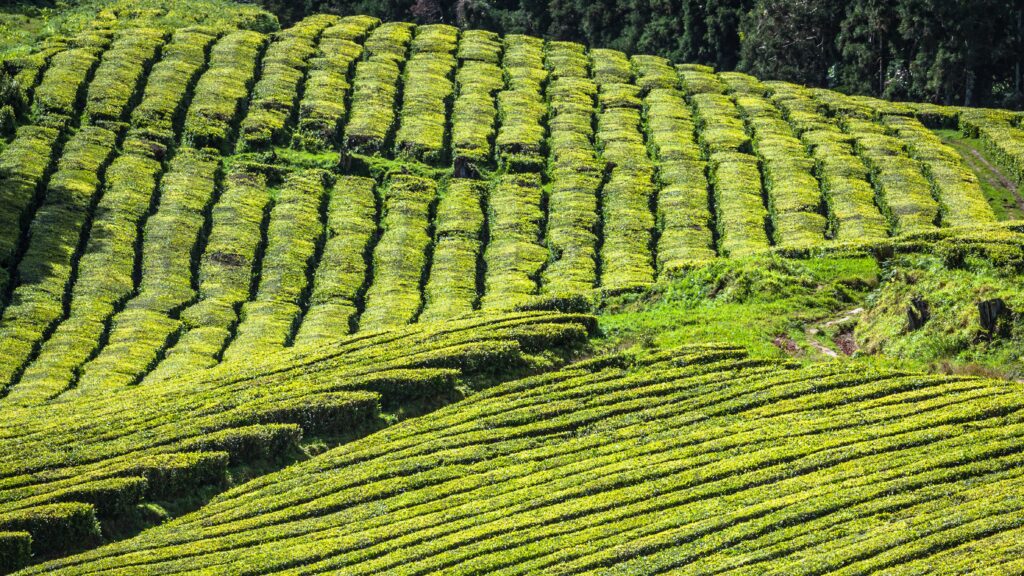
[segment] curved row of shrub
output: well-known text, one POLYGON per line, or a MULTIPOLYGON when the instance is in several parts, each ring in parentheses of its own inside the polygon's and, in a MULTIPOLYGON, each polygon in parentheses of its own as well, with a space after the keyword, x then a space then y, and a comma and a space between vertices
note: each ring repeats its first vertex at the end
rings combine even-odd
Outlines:
POLYGON ((191 370, 211 367, 217 364, 236 327, 240 308, 249 299, 258 256, 263 250, 262 228, 272 199, 264 175, 242 168, 230 169, 224 177, 219 201, 211 210, 211 225, 204 252, 198 264, 197 297, 181 313, 181 334, 155 369, 145 377, 149 380, 158 380, 191 370))
POLYGON ((654 57, 633 57, 633 64, 637 74, 637 83, 647 91, 643 98, 644 122, 650 147, 656 161, 656 179, 659 186, 656 208, 658 238, 656 254, 659 274, 669 274, 697 263, 716 257, 712 230, 713 218, 709 208, 709 186, 706 175, 706 164, 696 140, 696 127, 692 113, 679 88, 680 80, 676 70, 666 60, 654 57))
POLYGON ((14 384, 43 339, 47 337, 64 315, 65 301, 74 281, 82 243, 89 233, 91 215, 102 189, 104 172, 114 153, 117 135, 103 128, 90 125, 78 131, 65 146, 55 172, 49 181, 42 204, 35 214, 28 232, 29 242, 16 270, 14 288, 8 305, 0 318, 0 388, 6 388, 14 384))
POLYGON ((428 264, 428 250, 430 246, 431 211, 437 197, 437 182, 425 178, 399 174, 391 177, 381 190, 382 209, 380 219, 381 236, 374 249, 372 258, 373 280, 366 294, 365 308, 359 319, 359 330, 373 330, 403 325, 414 321, 421 310, 423 304, 421 287, 428 264))
POLYGON ((399 93, 402 68, 406 60, 406 53, 412 38, 414 25, 402 23, 387 23, 374 28, 369 34, 364 45, 365 59, 356 64, 352 92, 351 111, 344 131, 345 145, 353 151, 371 153, 383 151, 392 133, 396 115, 394 110, 399 93))
POLYGON ((363 49, 360 43, 379 22, 376 18, 355 16, 344 18, 322 32, 316 54, 309 62, 309 69, 298 111, 298 121, 292 144, 298 148, 318 151, 337 145, 348 112, 347 104, 351 89, 350 80, 355 61, 362 55, 363 49))
POLYGON ((528 303, 538 292, 538 281, 543 267, 548 259, 548 251, 541 243, 543 222, 541 178, 539 174, 526 172, 519 174, 509 174, 499 177, 489 190, 487 206, 487 226, 489 241, 484 251, 484 258, 486 273, 484 280, 484 292, 479 306, 484 310, 507 309, 528 303))
POLYGON ((400 124, 396 134, 395 156, 411 158, 432 164, 438 164, 444 161, 446 156, 445 148, 450 105, 454 92, 453 76, 456 66, 456 60, 453 54, 457 46, 458 30, 451 26, 438 24, 417 27, 410 48, 411 55, 404 69, 403 92, 400 110, 400 124))
POLYGON ((503 39, 502 67, 506 82, 505 89, 497 94, 498 124, 495 146, 500 166, 515 172, 538 172, 545 167, 545 140, 547 133, 544 121, 547 114, 547 107, 544 95, 544 88, 548 80, 548 72, 543 63, 543 41, 537 38, 520 35, 507 35, 503 39))
POLYGON ((748 358, 730 346, 696 345, 676 350, 594 358, 559 371, 501 385, 427 417, 413 420, 225 493, 202 510, 125 541, 29 570, 82 574, 114 569, 168 573, 185 570, 274 572, 292 570, 376 574, 394 571, 421 573, 575 574, 614 570, 656 573, 872 574, 880 571, 960 573, 983 564, 1004 568, 1019 555, 1011 543, 1020 533, 1022 472, 1020 395, 1002 382, 827 365, 801 368, 748 358))
POLYGON ((941 139, 915 118, 903 116, 886 116, 882 122, 905 142, 910 156, 921 163, 931 184, 934 195, 939 204, 941 223, 949 226, 982 225, 994 222, 995 216, 982 191, 977 175, 970 170, 956 150, 942 143, 941 139))
POLYGON ((779 108, 815 161, 815 173, 820 183, 829 221, 828 234, 839 241, 878 240, 888 236, 888 225, 875 203, 875 196, 867 167, 854 151, 852 137, 842 132, 835 120, 823 116, 819 103, 813 99, 806 88, 788 83, 767 83, 773 101, 779 108))
POLYGON ((709 165, 709 181, 712 186, 719 252, 728 256, 738 256, 764 250, 769 247, 768 225, 770 221, 765 207, 763 187, 757 158, 750 154, 751 142, 737 108, 731 99, 719 91, 726 89, 723 83, 703 81, 703 77, 710 76, 710 70, 697 66, 681 67, 680 75, 685 90, 706 90, 698 93, 687 92, 700 132, 698 140, 709 165))
POLYGON ((242 151, 264 149, 272 145, 286 144, 286 125, 292 117, 303 89, 306 73, 312 57, 316 54, 319 37, 327 27, 338 22, 337 16, 319 15, 304 19, 292 27, 277 33, 262 59, 259 80, 255 85, 247 105, 247 112, 239 128, 238 148, 242 151))
POLYGON ((492 161, 497 111, 495 94, 504 87, 502 71, 499 65, 501 57, 501 45, 496 34, 480 31, 464 31, 459 42, 458 57, 461 61, 455 79, 457 92, 451 111, 451 154, 455 164, 474 164, 479 166, 488 165, 492 161))
POLYGON ((481 253, 483 249, 484 214, 483 203, 487 195, 486 181, 463 179, 450 179, 442 189, 436 212, 430 272, 423 294, 424 306, 418 321, 446 320, 471 313, 478 305, 478 297, 481 253))
MULTIPOLYGON (((546 313, 517 313, 354 336, 278 355, 252 356, 245 363, 227 364, 203 373, 185 372, 154 386, 103 389, 71 401, 36 407, 4 409, 6 426, 0 437, 0 532, 30 533, 29 551, 37 558, 94 546, 102 540, 100 524, 134 521, 139 502, 196 498, 197 492, 223 489, 230 481, 230 468, 275 460, 294 452, 302 436, 358 436, 385 425, 379 410, 422 400, 441 403, 461 380, 488 373, 498 366, 528 368, 530 354, 546 349, 579 344, 594 329, 593 318, 546 313)), ((29 539, 21 536, 13 539, 21 549, 29 539)), ((11 569, 10 558, 4 555, 5 571, 11 569)), ((30 560, 22 549, 16 560, 30 560)))

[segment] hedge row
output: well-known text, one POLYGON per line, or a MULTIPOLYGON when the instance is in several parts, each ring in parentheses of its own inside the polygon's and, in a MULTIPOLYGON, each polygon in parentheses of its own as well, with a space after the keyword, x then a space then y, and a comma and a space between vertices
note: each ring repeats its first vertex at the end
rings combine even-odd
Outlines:
POLYGON ((720 252, 731 257, 748 255, 768 248, 769 240, 766 228, 769 217, 763 201, 761 179, 756 158, 750 155, 736 152, 716 152, 709 157, 709 179, 714 191, 714 200, 720 252))
POLYGON ((176 138, 176 123, 184 111, 188 96, 205 65, 207 54, 216 37, 207 30, 186 28, 176 32, 170 42, 163 48, 160 59, 149 72, 141 101, 131 114, 131 126, 138 135, 166 146, 173 144, 176 138))
POLYGON ((539 276, 548 258, 548 250, 541 244, 543 219, 541 178, 539 174, 524 173, 499 176, 489 191, 487 206, 487 222, 489 241, 484 251, 485 270, 484 293, 481 299, 481 308, 485 310, 508 309, 525 304, 537 293, 539 276))
POLYGON ((455 99, 452 112, 452 144, 454 161, 476 164, 487 164, 492 156, 492 145, 495 135, 495 121, 497 113, 494 94, 504 86, 501 68, 494 63, 472 60, 467 60, 460 66, 456 75, 458 94, 455 99))
POLYGON ((373 16, 361 15, 344 16, 335 23, 323 31, 321 38, 321 45, 323 45, 323 40, 329 39, 334 40, 341 40, 356 43, 363 42, 368 34, 381 23, 379 19, 373 16))
POLYGON ((478 274, 484 224, 483 200, 486 193, 486 184, 482 181, 456 178, 449 181, 441 192, 435 219, 434 245, 429 277, 424 290, 424 307, 418 321, 446 320, 470 313, 476 308, 478 297, 478 274))
POLYGON ((589 293, 597 283, 598 201, 603 174, 594 143, 594 108, 598 85, 587 77, 588 60, 579 61, 583 50, 576 45, 551 43, 548 48, 546 63, 553 78, 548 87, 550 114, 548 122, 550 129, 548 175, 549 182, 546 242, 550 255, 541 277, 541 294, 561 296, 589 293))
POLYGON ((695 64, 680 64, 676 66, 680 82, 680 86, 686 96, 691 97, 700 94, 724 94, 727 89, 726 85, 720 80, 711 67, 695 64))
POLYGON ((91 124, 99 124, 116 131, 127 118, 129 103, 140 88, 151 65, 156 58, 165 40, 164 31, 148 28, 133 28, 121 32, 104 54, 93 79, 88 87, 84 113, 84 121, 91 124))
POLYGON ((544 147, 546 134, 544 123, 547 111, 543 90, 549 76, 543 61, 543 41, 532 37, 517 35, 506 35, 504 39, 504 50, 502 63, 506 84, 505 89, 498 94, 498 111, 499 125, 495 144, 501 165, 515 171, 540 171, 545 165, 544 147))
POLYGON ((473 61, 499 65, 501 60, 501 54, 502 44, 500 36, 494 32, 483 30, 466 30, 462 32, 456 54, 457 58, 464 64, 468 61, 473 61))
POLYGON ((359 330, 373 330, 404 325, 414 321, 422 308, 421 284, 424 278, 430 244, 431 209, 437 193, 436 181, 409 175, 392 175, 383 190, 382 197, 383 208, 380 223, 382 234, 373 252, 373 281, 367 292, 365 309, 359 320, 359 330))
POLYGON ((978 135, 984 148, 1020 187, 1024 187, 1024 130, 1003 124, 994 123, 982 125, 978 129, 978 135))
POLYGON ((31 553, 35 556, 45 556, 95 545, 101 541, 101 536, 93 505, 78 502, 63 503, 44 505, 0 514, 0 529, 7 533, 11 531, 31 534, 31 553))
POLYGON ((85 127, 77 132, 69 141, 48 184, 43 203, 36 212, 28 231, 28 244, 13 279, 14 290, 0 320, 0 338, 4 343, 0 352, 0 387, 6 388, 15 383, 28 360, 64 315, 64 304, 74 279, 80 255, 79 248, 89 233, 88 223, 101 191, 103 174, 114 152, 116 134, 100 127, 85 127))
POLYGON ((585 46, 574 42, 556 41, 549 41, 544 48, 544 63, 549 72, 549 77, 553 80, 561 78, 588 78, 590 74, 590 60, 585 46))
POLYGON ((709 207, 709 187, 706 175, 706 163, 702 158, 701 150, 695 138, 696 130, 692 114, 681 93, 674 89, 654 87, 644 97, 644 117, 649 145, 656 160, 656 180, 659 186, 656 209, 656 228, 659 232, 657 247, 657 267, 660 274, 668 274, 714 258, 716 254, 712 232, 712 217, 709 207))
POLYGON ((105 172, 105 190, 94 212, 89 236, 78 262, 76 280, 71 291, 69 315, 42 345, 38 355, 26 368, 18 383, 5 399, 14 404, 39 404, 61 393, 75 382, 80 368, 96 350, 106 329, 106 325, 116 308, 127 300, 135 288, 136 245, 141 236, 143 219, 153 203, 162 166, 153 159, 132 155, 121 155, 112 162, 105 172))
POLYGON ((318 170, 300 170, 288 175, 278 193, 270 213, 265 252, 262 258, 258 288, 255 298, 241 307, 241 318, 235 338, 224 351, 223 360, 231 361, 277 351, 290 344, 301 319, 302 307, 307 304, 311 278, 325 230, 320 215, 327 201, 325 194, 325 172, 318 170))
POLYGON ((400 116, 400 124, 396 136, 396 155, 433 164, 443 162, 445 158, 445 140, 448 117, 448 109, 454 94, 454 84, 452 80, 457 61, 453 55, 458 37, 458 30, 452 26, 438 24, 418 27, 411 48, 412 55, 405 66, 403 84, 404 88, 400 116))
POLYGON ((841 570, 910 572, 949 567, 955 572, 1016 559, 1020 510, 1021 455, 1013 448, 1024 434, 1024 426, 993 421, 992 413, 1020 416, 1020 402, 999 382, 943 376, 910 375, 852 367, 818 366, 795 369, 749 359, 729 347, 694 346, 667 353, 605 357, 555 373, 498 386, 436 416, 412 420, 221 497, 197 514, 74 562, 56 562, 36 568, 89 574, 133 563, 148 571, 217 570, 232 565, 270 573, 299 565, 310 572, 385 573, 402 569, 429 574, 469 562, 478 572, 587 573, 614 567, 637 573, 714 573, 741 572, 809 574, 841 570), (887 426, 892 434, 878 436, 879 426, 887 426))
POLYGON ((408 46, 412 38, 412 26, 395 23, 388 23, 378 27, 371 32, 364 47, 367 59, 356 64, 350 116, 345 129, 345 144, 356 152, 373 153, 383 150, 391 134, 395 118, 394 108, 396 103, 401 72, 408 46))
POLYGON ((198 299, 183 310, 180 316, 183 324, 180 336, 155 369, 146 375, 146 381, 160 380, 188 370, 211 367, 217 363, 238 322, 238 311, 249 298, 258 256, 262 249, 262 226, 269 210, 271 197, 264 175, 239 167, 227 171, 219 200, 211 210, 211 224, 204 251, 198 263, 198 299))
MULTIPOLYGON (((605 165, 606 179, 601 191, 601 207, 603 242, 600 250, 601 266, 600 286, 608 292, 635 288, 654 282, 654 270, 651 252, 655 219, 651 209, 652 200, 656 191, 654 185, 655 167, 649 156, 643 137, 641 110, 631 107, 614 107, 605 102, 599 112, 596 138, 601 160, 605 165)), ((603 92, 606 85, 599 84, 599 90, 603 92)))
POLYGON ((698 139, 705 157, 720 152, 749 152, 751 148, 750 136, 746 132, 745 125, 733 101, 727 96, 715 93, 699 93, 689 98, 694 110, 699 132, 698 139))
POLYGON ((42 190, 60 135, 59 131, 53 128, 27 125, 18 128, 15 138, 0 152, 0 219, 7 224, 0 226, 0 293, 5 293, 13 271, 14 260, 19 242, 30 221, 30 210, 42 190))
POLYGON ((801 86, 778 82, 767 83, 772 93, 771 100, 778 107, 815 162, 815 173, 819 181, 828 216, 828 235, 840 241, 878 240, 888 236, 888 224, 875 204, 874 191, 869 181, 869 172, 862 160, 854 154, 852 138, 842 132, 836 122, 822 115, 820 103, 811 98, 809 90, 801 86))
POLYGON ((933 228, 938 220, 939 207, 932 195, 930 184, 924 175, 921 163, 908 157, 904 145, 899 139, 877 132, 876 124, 845 122, 844 130, 854 137, 856 151, 871 171, 871 177, 876 193, 876 202, 889 222, 890 228, 896 234, 933 228))
POLYGON ((256 77, 260 56, 266 44, 266 37, 256 32, 248 31, 235 31, 224 36, 213 47, 208 68, 198 81, 185 119, 183 140, 187 144, 197 148, 210 147, 225 151, 230 147, 238 121, 244 111, 250 89, 256 77))
POLYGON ((967 166, 956 150, 942 143, 941 139, 915 118, 903 116, 886 116, 883 121, 888 128, 893 131, 905 142, 910 156, 923 164, 926 175, 931 183, 933 193, 939 204, 942 223, 949 226, 975 225, 994 222, 995 215, 983 193, 977 176, 967 166))
POLYGON ((181 322, 175 319, 178 312, 195 298, 193 283, 193 260, 215 192, 215 183, 219 172, 220 158, 215 151, 184 148, 178 150, 160 184, 160 198, 157 211, 147 218, 142 238, 141 257, 141 280, 134 295, 125 305, 124 309, 113 317, 107 343, 83 369, 77 386, 82 389, 124 386, 134 384, 158 362, 163 351, 181 329, 181 322))
POLYGON ((302 99, 299 104, 298 126, 291 143, 296 147, 313 151, 319 151, 337 144, 347 111, 346 104, 350 89, 349 79, 355 62, 363 53, 362 45, 355 43, 361 41, 369 31, 379 23, 376 19, 361 17, 346 17, 336 24, 327 28, 320 38, 317 55, 310 60, 302 99))
POLYGON ((102 35, 103 41, 94 46, 71 48, 54 56, 34 92, 32 116, 35 123, 62 128, 81 110, 88 81, 92 75, 106 46, 110 43, 110 35, 102 35))
POLYGON ((54 56, 68 48, 69 38, 56 35, 45 38, 36 45, 31 53, 20 56, 14 56, 8 59, 15 70, 13 77, 14 83, 13 101, 10 103, 12 110, 20 116, 30 109, 33 98, 34 90, 40 81, 44 72, 50 64, 54 56))
POLYGON ((631 65, 636 79, 636 84, 645 95, 656 89, 678 89, 680 85, 678 74, 671 64, 667 59, 658 56, 644 55, 635 55, 630 58, 631 65))
POLYGON ((819 184, 814 175, 815 161, 807 154, 804 144, 794 136, 793 130, 770 101, 760 96, 748 95, 737 95, 735 101, 752 136, 753 151, 760 160, 764 187, 767 194, 767 206, 772 225, 774 244, 785 247, 809 247, 821 244, 824 238, 827 222, 823 213, 823 199, 819 184))
POLYGON ((309 306, 296 337, 296 345, 317 343, 347 334, 353 330, 357 306, 362 299, 367 276, 367 262, 371 255, 372 243, 377 232, 377 210, 373 179, 348 175, 337 179, 330 191, 325 245, 315 273, 309 306))
POLYGON ((607 86, 619 84, 628 84, 632 82, 633 74, 632 67, 627 56, 622 52, 615 50, 597 48, 590 50, 592 78, 599 86, 607 86))
POLYGON ((740 72, 730 71, 732 72, 721 72, 717 74, 718 80, 724 85, 726 93, 733 94, 742 94, 758 96, 765 96, 769 91, 769 87, 753 76, 740 72))
POLYGON ((298 102, 310 60, 316 54, 319 36, 329 26, 339 21, 336 16, 316 15, 304 19, 292 27, 277 33, 274 41, 270 43, 262 60, 259 80, 254 86, 246 115, 240 126, 238 151, 262 150, 274 145, 286 144, 288 123, 298 102))

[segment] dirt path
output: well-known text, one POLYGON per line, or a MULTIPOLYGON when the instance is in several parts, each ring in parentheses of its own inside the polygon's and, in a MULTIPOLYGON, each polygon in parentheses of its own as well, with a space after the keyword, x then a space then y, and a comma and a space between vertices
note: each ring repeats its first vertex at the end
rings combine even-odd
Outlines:
MULTIPOLYGON (((1024 210, 1024 196, 1022 196, 1016 183, 1011 179, 1004 175, 1000 169, 991 163, 976 149, 972 149, 971 152, 972 157, 987 168, 996 178, 998 185, 1008 190, 1013 196, 1019 209, 1024 210)), ((979 171, 975 170, 976 174, 979 171)))

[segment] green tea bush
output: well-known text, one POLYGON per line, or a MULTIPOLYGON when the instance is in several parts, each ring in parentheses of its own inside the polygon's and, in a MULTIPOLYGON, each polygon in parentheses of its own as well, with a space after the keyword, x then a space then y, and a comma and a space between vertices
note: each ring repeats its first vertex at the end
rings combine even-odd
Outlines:
POLYGON ((258 62, 266 44, 266 37, 260 33, 248 31, 235 31, 224 36, 213 47, 208 67, 199 80, 194 90, 194 94, 185 119, 184 130, 184 142, 196 148, 212 147, 221 150, 227 150, 235 134, 237 122, 245 108, 250 89, 256 77, 258 62))
POLYGON ((422 308, 421 284, 427 264, 428 250, 431 244, 430 232, 430 215, 437 193, 437 182, 420 177, 405 175, 394 175, 389 179, 382 192, 381 236, 373 252, 373 281, 367 292, 365 309, 359 319, 359 330, 373 330, 404 325, 414 321, 422 308))
POLYGON ((441 191, 435 218, 434 245, 429 278, 424 289, 424 307, 418 321, 444 320, 470 313, 477 307, 478 293, 478 261, 481 255, 484 223, 483 200, 486 194, 486 182, 464 179, 451 179, 441 191))
POLYGON ((321 220, 321 209, 326 200, 325 175, 322 171, 314 169, 294 172, 287 177, 274 201, 267 229, 267 243, 262 259, 258 288, 254 300, 243 304, 236 336, 224 352, 224 359, 228 361, 276 351, 291 343, 308 293, 318 251, 324 235, 324 224, 321 220))
POLYGON ((337 178, 329 193, 326 239, 322 255, 316 269, 309 305, 296 337, 296 345, 310 344, 347 334, 353 329, 353 322, 367 282, 367 261, 377 232, 375 182, 369 178, 349 176, 337 178))

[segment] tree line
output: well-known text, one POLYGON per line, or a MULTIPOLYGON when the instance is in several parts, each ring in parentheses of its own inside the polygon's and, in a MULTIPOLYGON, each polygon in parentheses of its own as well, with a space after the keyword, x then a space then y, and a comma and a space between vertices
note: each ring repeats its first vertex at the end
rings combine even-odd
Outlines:
POLYGON ((521 33, 574 41, 636 53, 659 54, 675 61, 709 64, 721 70, 741 70, 761 77, 901 100, 926 101, 950 105, 1023 107, 1021 58, 1024 53, 1024 3, 1014 0, 732 0, 258 0, 286 25, 310 13, 369 14, 385 19, 451 23, 463 27, 485 28, 502 33, 521 33))

